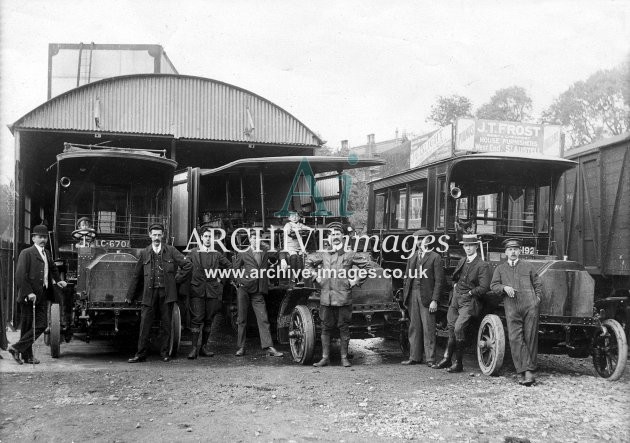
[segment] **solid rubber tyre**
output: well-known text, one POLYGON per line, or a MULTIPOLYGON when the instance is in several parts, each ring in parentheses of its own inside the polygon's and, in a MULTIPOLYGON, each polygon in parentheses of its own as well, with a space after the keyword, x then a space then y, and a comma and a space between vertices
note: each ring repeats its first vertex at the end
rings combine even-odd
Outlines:
POLYGON ((289 327, 289 342, 292 355, 294 361, 303 365, 310 364, 312 360, 316 341, 316 331, 312 315, 309 309, 303 305, 297 305, 293 310, 291 314, 291 321, 289 327))
POLYGON ((623 328, 619 322, 613 319, 608 319, 602 322, 602 326, 606 329, 607 333, 605 334, 600 330, 596 331, 593 341, 593 362, 595 370, 601 377, 611 381, 618 380, 622 375, 626 365, 628 348, 625 332, 623 328))
POLYGON ((506 341, 503 325, 500 318, 494 314, 488 314, 483 319, 478 329, 477 342, 477 352, 478 364, 483 374, 491 376, 497 375, 503 365, 506 347, 506 341))

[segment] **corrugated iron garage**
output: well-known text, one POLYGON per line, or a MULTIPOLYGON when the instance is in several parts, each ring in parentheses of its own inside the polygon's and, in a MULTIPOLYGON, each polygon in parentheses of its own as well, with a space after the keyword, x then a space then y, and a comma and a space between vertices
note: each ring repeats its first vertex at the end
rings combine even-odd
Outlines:
POLYGON ((215 168, 238 159, 260 157, 295 155, 313 155, 315 149, 325 143, 321 138, 287 111, 260 96, 241 88, 211 79, 190 76, 163 74, 142 74, 109 78, 78 87, 49 100, 16 121, 10 128, 15 137, 16 179, 15 257, 24 246, 30 243, 30 228, 38 222, 45 221, 51 224, 56 179, 54 167, 56 155, 62 152, 64 143, 87 144, 100 144, 129 148, 165 150, 169 158, 177 160, 179 170, 192 165, 204 168, 215 168))

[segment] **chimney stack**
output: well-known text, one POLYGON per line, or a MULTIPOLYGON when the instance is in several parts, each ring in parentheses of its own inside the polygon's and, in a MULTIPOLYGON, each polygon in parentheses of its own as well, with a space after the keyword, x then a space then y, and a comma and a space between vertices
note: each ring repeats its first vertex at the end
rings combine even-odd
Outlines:
POLYGON ((341 143, 341 150, 344 151, 348 150, 348 140, 342 140, 341 143))

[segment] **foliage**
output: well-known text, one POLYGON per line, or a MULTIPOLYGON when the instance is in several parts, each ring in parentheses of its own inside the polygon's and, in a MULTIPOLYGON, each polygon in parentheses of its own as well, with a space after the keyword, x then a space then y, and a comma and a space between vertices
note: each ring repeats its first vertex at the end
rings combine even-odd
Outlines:
POLYGON ((529 119, 532 108, 532 101, 523 87, 517 86, 513 86, 508 88, 500 89, 491 97, 489 102, 481 106, 476 113, 476 117, 482 119, 498 120, 517 121, 525 121, 529 119))
POLYGON ((428 122, 433 122, 441 127, 455 122, 459 117, 472 117, 472 102, 466 97, 458 95, 452 95, 450 96, 439 96, 435 104, 431 108, 430 116, 425 120, 428 122))
POLYGON ((629 80, 628 63, 613 69, 597 71, 586 80, 576 82, 560 95, 542 115, 543 122, 563 125, 566 132, 570 139, 568 144, 575 146, 591 143, 604 137, 622 134, 630 128, 630 112, 628 84, 629 80))

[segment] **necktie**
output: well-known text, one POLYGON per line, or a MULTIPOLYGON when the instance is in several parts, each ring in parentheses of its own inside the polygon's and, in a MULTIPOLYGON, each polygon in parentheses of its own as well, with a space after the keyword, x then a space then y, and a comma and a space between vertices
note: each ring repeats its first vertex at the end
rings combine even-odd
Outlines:
POLYGON ((46 256, 44 250, 38 248, 38 250, 44 262, 44 275, 43 284, 44 288, 48 288, 48 264, 46 256))

